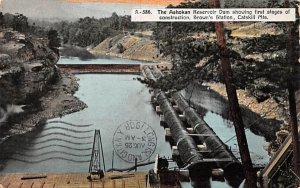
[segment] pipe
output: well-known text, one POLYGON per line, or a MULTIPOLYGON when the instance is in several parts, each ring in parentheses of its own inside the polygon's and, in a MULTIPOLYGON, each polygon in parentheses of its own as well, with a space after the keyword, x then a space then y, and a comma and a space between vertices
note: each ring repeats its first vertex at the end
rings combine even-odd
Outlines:
POLYGON ((220 159, 225 158, 229 158, 233 161, 227 162, 217 162, 217 165, 224 169, 224 175, 227 180, 231 182, 240 182, 244 179, 243 168, 242 164, 238 160, 228 148, 216 134, 198 114, 187 102, 179 92, 178 92, 174 94, 173 93, 173 97, 180 110, 184 113, 188 124, 192 127, 195 133, 200 134, 212 134, 215 136, 203 136, 199 135, 198 137, 201 142, 206 144, 212 151, 208 154, 210 158, 216 158, 220 159))
POLYGON ((165 94, 163 92, 156 89, 154 92, 156 96, 158 104, 160 105, 165 120, 167 124, 170 129, 173 141, 175 142, 179 152, 180 157, 183 163, 187 165, 189 170, 191 179, 194 180, 201 178, 209 178, 211 175, 211 168, 208 164, 203 162, 203 156, 199 151, 196 144, 192 138, 188 134, 184 127, 182 121, 178 117, 176 113, 165 94))
MULTIPOLYGON (((167 124, 170 129, 172 137, 177 146, 179 153, 182 162, 188 166, 188 168, 191 180, 194 181, 206 179, 206 180, 210 178, 211 174, 211 168, 208 164, 203 162, 203 156, 199 151, 193 139, 189 136, 187 134, 182 122, 178 117, 175 111, 169 101, 165 93, 155 88, 154 92, 154 96, 156 96, 157 102, 159 104, 165 120, 167 124)), ((144 70, 146 77, 151 80, 156 81, 156 79, 149 67, 145 67, 144 70)))
MULTIPOLYGON (((159 104, 165 120, 167 124, 170 129, 172 137, 177 146, 181 160, 186 164, 189 165, 189 173, 192 181, 195 181, 195 183, 205 181, 211 176, 211 166, 203 162, 203 156, 199 152, 198 148, 193 139, 189 136, 177 114, 170 103, 164 92, 163 92, 155 88, 154 92, 154 96, 156 96, 157 102, 159 104)), ((224 169, 224 176, 230 185, 234 187, 238 187, 244 178, 243 169, 241 164, 235 157, 232 153, 220 139, 219 137, 215 136, 209 137, 199 136, 200 141, 207 144, 211 148, 212 152, 209 157, 216 158, 229 158, 233 160, 229 162, 217 162, 217 165, 224 169)), ((196 133, 201 134, 216 134, 197 113, 188 104, 181 95, 177 93, 173 97, 179 108, 186 115, 187 121, 193 128, 196 133)), ((144 71, 147 78, 157 82, 156 77, 155 77, 149 67, 145 67, 144 71)))
POLYGON ((152 72, 154 76, 158 79, 159 79, 164 76, 162 72, 156 67, 158 66, 152 66, 152 70, 154 70, 152 72))
POLYGON ((143 69, 147 79, 152 80, 155 82, 157 81, 156 77, 152 74, 152 72, 148 66, 145 66, 143 69))

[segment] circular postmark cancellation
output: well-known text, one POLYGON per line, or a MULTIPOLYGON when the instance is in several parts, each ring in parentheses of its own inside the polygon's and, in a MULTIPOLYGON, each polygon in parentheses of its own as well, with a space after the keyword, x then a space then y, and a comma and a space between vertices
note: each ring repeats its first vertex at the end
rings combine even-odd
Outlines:
POLYGON ((123 160, 129 163, 134 163, 137 158, 137 162, 141 162, 145 161, 151 157, 154 152, 156 148, 157 143, 157 139, 156 134, 152 127, 145 123, 140 121, 135 120, 131 120, 123 123, 117 128, 114 134, 113 139, 113 143, 114 149, 117 155, 123 160))

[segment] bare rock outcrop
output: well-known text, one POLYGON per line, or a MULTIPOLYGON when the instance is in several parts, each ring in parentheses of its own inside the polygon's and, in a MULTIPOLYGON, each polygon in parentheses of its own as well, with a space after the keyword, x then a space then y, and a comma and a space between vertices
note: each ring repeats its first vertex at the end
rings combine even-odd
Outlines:
POLYGON ((75 76, 60 72, 56 65, 59 59, 59 54, 48 47, 48 43, 47 39, 37 38, 33 36, 26 36, 11 29, 2 29, 0 32, 0 117, 0 143, 12 136, 25 133, 31 130, 42 121, 51 118, 62 116, 68 113, 78 111, 86 107, 84 103, 72 95, 78 88, 75 76))
POLYGON ((115 56, 128 59, 139 60, 143 61, 156 62, 167 61, 167 58, 163 57, 160 53, 159 49, 156 47, 155 42, 151 40, 149 36, 146 37, 133 35, 118 35, 116 36, 107 38, 97 46, 89 51, 94 54, 97 55, 104 55, 115 56))

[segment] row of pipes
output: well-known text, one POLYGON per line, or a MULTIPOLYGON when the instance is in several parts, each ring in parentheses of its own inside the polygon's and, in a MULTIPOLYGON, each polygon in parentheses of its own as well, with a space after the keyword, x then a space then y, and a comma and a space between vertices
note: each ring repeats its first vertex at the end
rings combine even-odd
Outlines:
MULTIPOLYGON (((178 107, 180 112, 184 115, 187 124, 191 126, 195 135, 201 143, 206 145, 211 152, 208 155, 209 158, 218 160, 206 160, 194 140, 189 134, 183 121, 179 118, 178 114, 164 92, 158 89, 154 89, 154 97, 156 98, 156 102, 160 107, 166 123, 170 130, 173 142, 176 144, 181 160, 188 169, 191 180, 195 182, 202 181, 210 177, 213 168, 222 168, 224 172, 224 178, 227 180, 228 184, 234 187, 238 187, 244 179, 243 168, 239 161, 215 133, 199 115, 187 102, 181 94, 177 92, 172 95, 172 99, 178 107)), ((157 67, 153 66, 151 68, 148 66, 143 67, 143 71, 147 79, 155 83, 163 75, 157 67)))

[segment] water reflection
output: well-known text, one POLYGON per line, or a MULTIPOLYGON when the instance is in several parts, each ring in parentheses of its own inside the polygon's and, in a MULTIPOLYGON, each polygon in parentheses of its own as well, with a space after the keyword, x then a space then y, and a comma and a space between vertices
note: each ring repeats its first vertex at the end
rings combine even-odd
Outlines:
MULTIPOLYGON (((190 100, 190 104, 196 108, 196 109, 208 124, 220 138, 224 143, 228 145, 231 150, 237 158, 240 158, 237 142, 235 135, 235 131, 234 126, 232 122, 229 117, 228 103, 224 97, 204 86, 196 85, 198 86, 190 86, 185 90, 181 92, 185 97, 185 98, 190 100)), ((251 157, 254 164, 261 166, 267 164, 270 158, 267 152, 263 147, 267 143, 264 137, 260 136, 259 135, 264 135, 268 139, 268 133, 261 132, 258 136, 254 128, 254 131, 251 127, 257 125, 252 123, 255 122, 260 126, 265 126, 270 129, 269 125, 269 121, 265 120, 258 115, 244 108, 243 112, 243 116, 246 127, 251 128, 246 130, 246 134, 251 157)))
MULTIPOLYGON (((23 136, 10 139, 4 146, 6 148, 5 152, 1 152, 3 159, 8 159, 5 164, 1 172, 87 172, 89 165, 90 156, 92 149, 93 138, 95 129, 101 129, 102 139, 104 150, 105 162, 110 169, 109 164, 112 164, 113 137, 114 133, 120 125, 129 120, 136 120, 145 122, 152 127, 157 136, 157 146, 151 157, 144 162, 154 161, 156 152, 171 159, 171 149, 169 144, 165 141, 163 127, 160 126, 159 117, 153 109, 150 103, 150 95, 148 89, 143 85, 134 79, 137 75, 103 74, 86 74, 84 75, 78 75, 80 87, 76 95, 89 106, 82 111, 64 116, 64 117, 51 120, 31 133, 23 136)), ((119 168, 127 168, 134 164, 126 162, 116 155, 114 156, 114 167, 119 168)), ((142 171, 148 171, 150 166, 137 168, 142 171)))
MULTIPOLYGON (((208 110, 213 113, 221 116, 222 118, 230 121, 229 108, 227 100, 224 97, 210 89, 209 87, 203 86, 196 83, 193 83, 186 88, 186 90, 182 91, 184 96, 190 101, 191 105, 195 106, 200 114, 204 116, 208 110)), ((271 119, 266 119, 244 107, 241 109, 244 123, 246 128, 250 128, 251 131, 256 134, 264 137, 268 141, 274 139, 276 130, 279 130, 280 125, 282 122, 277 120, 271 119)))
MULTIPOLYGON (((4 165, 0 168, 0 172, 87 172, 88 170, 94 132, 95 129, 101 129, 102 138, 104 149, 105 162, 109 168, 113 158, 115 168, 129 168, 133 163, 128 163, 116 155, 112 158, 113 148, 112 143, 113 135, 117 128, 125 122, 131 120, 136 120, 145 122, 152 127, 156 134, 157 138, 157 146, 154 152, 171 159, 171 150, 170 145, 166 142, 163 128, 160 126, 159 117, 153 109, 150 103, 150 95, 147 88, 135 80, 136 75, 92 74, 77 75, 80 80, 80 87, 76 95, 89 106, 82 111, 49 121, 40 126, 32 132, 25 135, 9 139, 1 148, 0 158, 5 161, 4 165)), ((190 101, 222 140, 231 147, 231 149, 238 157, 238 148, 234 137, 235 133, 231 122, 228 117, 227 103, 225 99, 217 94, 204 88, 193 89, 192 96, 188 89, 183 92, 190 101)), ((265 143, 264 138, 247 131, 247 138, 250 140, 249 145, 252 159, 258 164, 265 164, 268 160, 268 156, 261 146, 265 143)), ((114 58, 108 58, 106 59, 93 59, 84 63, 140 63, 137 61, 133 61, 114 58)), ((230 187, 224 181, 208 180, 199 182, 194 186, 209 187, 230 187)), ((59 63, 83 63, 79 58, 62 58, 59 63)), ((182 187, 192 187, 191 182, 182 183, 182 187)), ((149 166, 138 168, 142 171, 149 171, 149 166)), ((154 155, 144 162, 150 162, 154 160, 154 155)), ((247 125, 254 121, 250 118, 247 125)), ((255 113, 253 116, 258 117, 255 113)))
MULTIPOLYGON (((28 171, 33 172, 37 170, 35 166, 39 167, 43 163, 56 160, 78 163, 85 163, 89 162, 92 142, 93 130, 83 130, 92 125, 84 125, 80 130, 80 125, 60 123, 54 126, 52 123, 41 125, 30 132, 21 136, 16 136, 9 139, 5 144, 1 145, 1 151, 0 158, 2 162, 2 172, 24 172, 28 171)), ((47 168, 54 168, 50 166, 47 168)))

